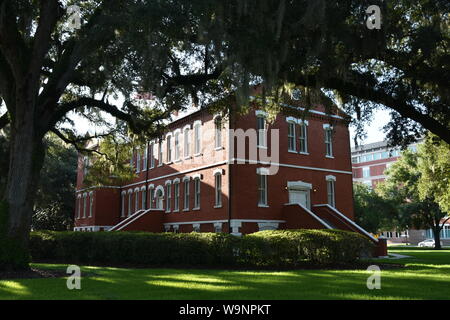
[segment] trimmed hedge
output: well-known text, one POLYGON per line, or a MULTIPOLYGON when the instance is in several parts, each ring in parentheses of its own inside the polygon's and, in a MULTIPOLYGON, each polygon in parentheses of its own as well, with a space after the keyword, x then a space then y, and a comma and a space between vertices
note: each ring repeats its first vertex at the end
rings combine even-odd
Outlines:
POLYGON ((337 230, 276 230, 274 231, 263 231, 240 237, 222 233, 159 233, 137 232, 64 232, 44 231, 32 232, 30 238, 30 249, 33 261, 47 261, 76 264, 134 265, 141 266, 249 266, 263 267, 286 266, 297 266, 308 263, 319 265, 342 263, 351 263, 357 261, 362 254, 370 249, 372 244, 368 239, 356 233, 337 230))

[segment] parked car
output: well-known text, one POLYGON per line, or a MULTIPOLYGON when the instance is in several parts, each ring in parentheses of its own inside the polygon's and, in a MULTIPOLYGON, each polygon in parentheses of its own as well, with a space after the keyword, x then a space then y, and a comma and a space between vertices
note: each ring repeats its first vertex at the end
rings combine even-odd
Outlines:
MULTIPOLYGON (((435 245, 435 240, 433 239, 427 239, 419 243, 418 244, 419 247, 433 247, 434 249, 435 245)), ((443 245, 442 240, 441 242, 440 240, 441 246, 442 247, 443 245)))

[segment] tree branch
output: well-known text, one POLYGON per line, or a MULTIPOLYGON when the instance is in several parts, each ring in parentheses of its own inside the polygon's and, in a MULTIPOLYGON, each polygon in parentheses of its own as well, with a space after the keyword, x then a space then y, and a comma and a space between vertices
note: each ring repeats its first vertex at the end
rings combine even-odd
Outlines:
MULTIPOLYGON (((29 65, 28 72, 32 75, 30 80, 34 87, 39 86, 39 80, 42 67, 47 53, 50 46, 51 34, 61 13, 58 0, 48 0, 46 1, 41 1, 39 15, 40 15, 38 27, 37 27, 33 42, 32 55, 31 54, 32 59, 29 65)), ((35 88, 31 88, 33 91, 35 88)))
POLYGON ((437 135, 445 141, 450 144, 450 139, 449 128, 432 117, 417 110, 411 105, 400 99, 398 99, 387 93, 376 89, 372 86, 366 86, 364 82, 348 81, 343 78, 333 77, 327 77, 324 79, 320 79, 313 75, 305 76, 299 73, 295 73, 288 76, 289 81, 300 85, 316 87, 323 87, 337 90, 343 93, 359 97, 359 98, 382 104, 396 111, 403 116, 419 123, 425 128, 437 135))
POLYGON ((95 136, 91 136, 91 137, 85 139, 83 138, 71 139, 65 136, 62 132, 55 128, 54 127, 51 131, 63 141, 68 144, 73 145, 78 152, 89 153, 95 153, 105 157, 109 160, 111 161, 107 154, 105 154, 94 149, 88 149, 80 146, 79 144, 82 140, 86 141, 90 139, 95 138, 95 136))

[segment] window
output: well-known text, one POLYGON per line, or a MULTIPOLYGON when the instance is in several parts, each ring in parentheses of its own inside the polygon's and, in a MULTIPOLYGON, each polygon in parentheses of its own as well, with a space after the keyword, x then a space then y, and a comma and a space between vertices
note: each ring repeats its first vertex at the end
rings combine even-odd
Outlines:
POLYGON ((161 139, 158 144, 158 166, 162 166, 163 162, 163 144, 161 139))
POLYGON ((146 206, 146 202, 147 192, 145 188, 145 187, 141 189, 142 193, 142 197, 141 202, 142 200, 141 207, 141 208, 145 210, 146 208, 147 210, 146 206))
POLYGON ((352 163, 358 163, 358 157, 352 157, 352 163))
POLYGON ((168 163, 172 162, 172 143, 171 135, 169 135, 166 137, 166 141, 167 155, 167 159, 166 157, 167 163, 168 163))
POLYGON ((78 207, 77 218, 80 219, 81 217, 81 195, 78 195, 78 207))
POLYGON ((154 142, 150 143, 149 151, 150 167, 150 168, 154 168, 155 166, 154 148, 154 143, 152 143, 154 142))
POLYGON ((142 165, 142 171, 146 171, 148 168, 148 144, 147 144, 144 150, 142 165))
POLYGON ((184 130, 184 157, 187 158, 190 156, 190 131, 189 127, 186 127, 184 130))
POLYGON ((267 196, 267 176, 264 172, 260 172, 257 174, 258 180, 258 184, 257 182, 258 190, 258 205, 262 206, 266 206, 268 205, 267 196))
POLYGON ((333 157, 332 138, 332 127, 325 125, 324 124, 325 134, 326 157, 333 157))
POLYGON ((89 195, 89 217, 92 217, 93 211, 93 192, 90 192, 89 195))
POLYGON ((180 134, 181 133, 177 132, 175 134, 175 161, 178 161, 180 158, 180 134))
POLYGON ((174 185, 174 211, 179 211, 179 182, 175 182, 174 185))
POLYGON ((163 208, 163 188, 161 187, 162 188, 157 187, 156 190, 156 208, 162 210, 163 208))
POLYGON ((257 116, 257 146, 260 147, 265 147, 267 146, 266 139, 267 132, 266 121, 264 116, 257 116))
POLYGON ((137 212, 139 209, 139 189, 135 189, 135 197, 134 212, 137 212))
POLYGON ((194 125, 194 151, 195 155, 199 155, 201 152, 201 136, 201 124, 200 122, 196 122, 194 125))
POLYGON ((217 233, 221 233, 222 231, 222 223, 214 223, 214 232, 217 233))
POLYGON ((139 173, 140 171, 140 154, 141 153, 137 152, 136 159, 136 173, 139 173))
POLYGON ((150 202, 148 207, 151 209, 155 206, 153 206, 154 200, 154 189, 153 185, 149 187, 149 198, 150 198, 149 200, 150 202))
POLYGON ((189 187, 190 183, 189 179, 185 179, 187 180, 184 180, 184 210, 189 210, 189 187))
POLYGON ((222 147, 222 124, 220 116, 215 119, 215 148, 217 149, 222 147))
POLYGON ((335 207, 335 177, 334 179, 330 178, 327 178, 327 194, 328 204, 333 207, 335 207))
POLYGON ((222 205, 222 190, 221 192, 222 184, 222 176, 220 173, 216 173, 215 176, 215 207, 221 207, 222 205))
POLYGON ((194 209, 199 209, 200 207, 200 178, 195 178, 194 181, 194 209))
POLYGON ((166 212, 170 212, 171 210, 171 185, 172 184, 168 183, 166 185, 166 212))
POLYGON ((129 198, 128 201, 128 216, 130 216, 132 212, 132 193, 130 189, 128 197, 129 198))
POLYGON ((300 124, 300 133, 299 137, 300 143, 300 153, 306 153, 308 152, 307 143, 307 124, 308 123, 304 122, 300 124))
POLYGON ((125 197, 126 193, 124 192, 122 192, 121 195, 121 217, 124 217, 125 215, 125 197))
POLYGON ((295 135, 295 128, 296 124, 293 122, 288 122, 288 151, 296 151, 295 135))
POLYGON ((370 167, 363 167, 363 176, 364 178, 369 177, 370 177, 370 167))
POLYGON ((87 194, 84 194, 83 197, 83 218, 86 218, 87 204, 87 194))

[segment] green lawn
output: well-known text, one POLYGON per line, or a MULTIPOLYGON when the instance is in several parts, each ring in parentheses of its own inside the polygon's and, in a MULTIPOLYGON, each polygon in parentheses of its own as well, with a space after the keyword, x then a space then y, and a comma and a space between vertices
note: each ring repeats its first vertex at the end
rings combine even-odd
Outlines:
MULTIPOLYGON (((88 272, 91 276, 82 278, 80 290, 67 290, 65 278, 40 279, 0 280, 0 299, 450 299, 450 249, 439 251, 401 247, 390 248, 390 252, 413 256, 413 258, 387 261, 391 263, 406 263, 406 269, 383 270, 381 276, 381 290, 369 290, 366 286, 367 277, 372 274, 364 270, 359 271, 347 270, 303 270, 274 272, 270 271, 248 271, 165 269, 134 269, 91 267, 83 267, 81 272, 88 272)), ((62 265, 35 264, 41 268, 66 268, 62 265)))

